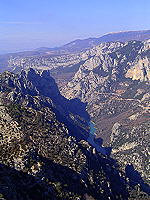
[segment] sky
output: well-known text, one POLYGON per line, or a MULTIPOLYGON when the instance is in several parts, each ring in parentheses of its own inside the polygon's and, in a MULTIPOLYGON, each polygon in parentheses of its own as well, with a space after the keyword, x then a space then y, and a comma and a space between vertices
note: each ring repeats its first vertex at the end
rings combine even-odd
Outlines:
POLYGON ((0 0, 0 53, 21 51, 26 50, 31 50, 40 47, 53 47, 62 45, 76 39, 82 39, 90 37, 99 37, 109 32, 114 32, 132 30, 146 30, 150 29, 150 0, 0 0))

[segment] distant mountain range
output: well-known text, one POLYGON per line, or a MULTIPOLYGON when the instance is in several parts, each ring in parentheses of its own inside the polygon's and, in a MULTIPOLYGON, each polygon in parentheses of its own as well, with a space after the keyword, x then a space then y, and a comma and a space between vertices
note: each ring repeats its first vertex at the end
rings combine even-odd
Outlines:
POLYGON ((42 52, 49 52, 50 54, 75 53, 81 52, 87 49, 95 46, 105 42, 117 42, 115 41, 125 42, 133 40, 144 41, 148 39, 150 39, 150 30, 144 30, 142 31, 125 31, 121 32, 109 33, 97 38, 89 38, 81 40, 82 39, 78 39, 64 45, 59 47, 53 48, 42 47, 35 50, 35 51, 42 52))
POLYGON ((12 58, 19 57, 24 57, 41 56, 45 56, 45 55, 50 57, 62 55, 73 54, 77 54, 83 52, 84 52, 88 49, 89 49, 102 43, 109 42, 117 42, 115 41, 123 42, 132 41, 130 40, 144 41, 150 39, 150 30, 143 30, 141 31, 126 31, 113 33, 109 33, 97 38, 78 39, 59 47, 51 48, 45 47, 41 47, 36 49, 32 51, 26 51, 14 53, 11 53, 0 55, 0 72, 4 71, 4 69, 7 70, 8 65, 8 61, 12 56, 12 58))
POLYGON ((124 31, 108 33, 104 35, 97 38, 78 39, 70 42, 64 45, 57 47, 52 48, 46 47, 41 47, 33 50, 27 51, 15 52, 0 55, 0 59, 4 57, 9 56, 7 57, 14 56, 12 57, 18 56, 22 57, 27 56, 34 56, 46 54, 50 55, 54 55, 54 56, 62 54, 79 53, 98 45, 102 43, 109 42, 115 42, 117 41, 122 42, 133 41, 131 40, 144 41, 150 39, 150 30, 142 30, 140 31, 124 31))

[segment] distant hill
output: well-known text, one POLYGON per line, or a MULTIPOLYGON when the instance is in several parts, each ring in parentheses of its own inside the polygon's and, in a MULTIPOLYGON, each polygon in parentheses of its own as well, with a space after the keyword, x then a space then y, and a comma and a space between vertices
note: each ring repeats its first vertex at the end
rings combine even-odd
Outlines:
POLYGON ((116 41, 125 42, 133 40, 144 41, 148 39, 150 39, 150 30, 144 30, 142 31, 128 31, 112 33, 109 33, 100 37, 96 38, 92 38, 82 39, 84 40, 78 39, 76 40, 66 44, 60 47, 52 48, 43 47, 36 49, 36 51, 54 53, 77 53, 85 50, 86 49, 87 49, 105 42, 114 42, 116 41))
POLYGON ((11 56, 13 58, 19 57, 23 58, 26 57, 30 57, 34 56, 34 57, 38 56, 40 57, 45 56, 52 57, 62 55, 66 56, 68 54, 75 54, 83 52, 87 51, 86 50, 105 42, 117 42, 115 41, 125 42, 133 40, 144 41, 150 39, 150 30, 144 30, 142 31, 128 31, 113 33, 109 33, 100 37, 96 38, 92 38, 82 39, 84 40, 78 39, 73 41, 62 46, 53 48, 43 47, 38 48, 32 51, 27 51, 14 53, 10 53, 2 55, 0 55, 0 72, 2 72, 9 69, 8 66, 9 65, 8 60, 10 60, 11 56))

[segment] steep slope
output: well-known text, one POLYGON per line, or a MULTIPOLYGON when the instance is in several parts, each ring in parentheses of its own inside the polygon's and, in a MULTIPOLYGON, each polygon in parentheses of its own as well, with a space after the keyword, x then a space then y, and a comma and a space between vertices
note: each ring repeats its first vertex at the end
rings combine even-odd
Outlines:
MULTIPOLYGON (((1 82, 2 84, 0 89, 5 91, 5 84, 7 86, 8 84, 8 89, 6 87, 6 91, 7 90, 9 90, 9 86, 12 90, 10 94, 10 98, 16 103, 20 103, 20 102, 27 106, 29 106, 27 105, 33 106, 34 109, 40 109, 42 106, 47 105, 53 110, 58 118, 69 127, 71 127, 72 131, 71 130, 72 134, 78 134, 76 131, 78 132, 80 137, 86 138, 87 134, 86 129, 89 118, 88 114, 85 109, 86 105, 79 100, 78 99, 68 100, 63 97, 60 93, 56 84, 53 78, 50 76, 50 72, 48 71, 39 72, 34 70, 30 68, 30 69, 26 71, 22 71, 20 74, 16 75, 9 72, 4 72, 1 76, 1 82), (80 134, 80 130, 76 130, 76 127, 78 127, 78 120, 79 118, 82 123, 82 127, 83 127, 82 134, 80 134), (41 101, 41 105, 36 105, 33 103, 37 101, 41 101), (34 96, 34 98, 31 102, 30 97, 30 96, 34 96), (72 124, 76 124, 74 128, 72 124)), ((80 125, 80 129, 82 129, 80 125)))
POLYGON ((79 98, 84 102, 88 102, 87 110, 95 124, 96 128, 96 135, 97 139, 103 138, 102 139, 105 145, 111 145, 113 149, 112 152, 121 164, 124 169, 127 164, 133 164, 135 168, 141 173, 145 180, 149 181, 149 144, 150 135, 149 137, 150 128, 149 124, 150 118, 150 111, 149 113, 150 106, 149 102, 150 88, 150 45, 149 40, 144 42, 134 41, 123 43, 118 42, 102 44, 90 50, 85 52, 90 58, 86 60, 84 64, 80 65, 79 69, 74 76, 62 90, 62 94, 69 99, 74 98, 79 98))

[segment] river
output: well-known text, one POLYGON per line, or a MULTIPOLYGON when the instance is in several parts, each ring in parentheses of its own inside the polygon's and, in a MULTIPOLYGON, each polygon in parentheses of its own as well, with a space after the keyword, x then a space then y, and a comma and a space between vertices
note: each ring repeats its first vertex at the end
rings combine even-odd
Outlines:
POLYGON ((88 139, 87 140, 97 151, 98 152, 103 154, 104 155, 108 155, 108 153, 105 147, 103 147, 99 144, 95 142, 96 131, 95 124, 94 122, 90 121, 89 124, 90 129, 90 133, 88 139))
POLYGON ((96 130, 94 122, 90 121, 89 124, 90 130, 90 134, 94 136, 96 133, 95 134, 96 130))

